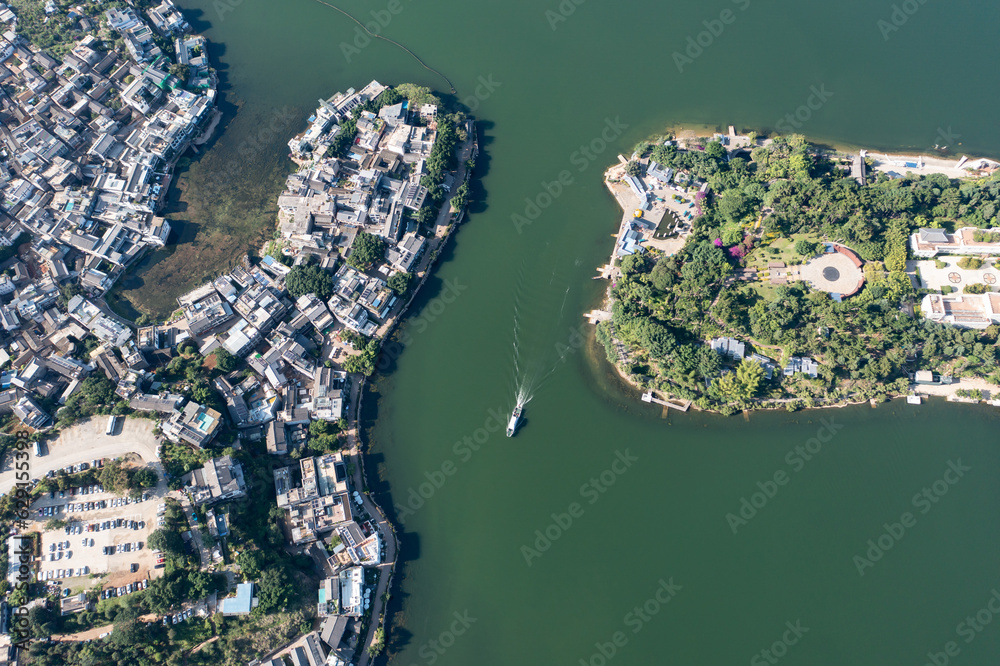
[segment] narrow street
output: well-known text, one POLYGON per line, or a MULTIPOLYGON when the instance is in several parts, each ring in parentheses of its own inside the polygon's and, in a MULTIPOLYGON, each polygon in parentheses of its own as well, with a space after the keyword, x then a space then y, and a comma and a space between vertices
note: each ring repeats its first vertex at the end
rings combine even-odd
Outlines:
MULTIPOLYGON (((367 651, 373 640, 376 629, 383 625, 386 593, 389 589, 397 558, 397 540, 392 526, 380 509, 365 491, 363 461, 359 432, 360 400, 364 382, 353 380, 350 401, 350 412, 353 416, 353 428, 347 433, 349 446, 348 454, 353 467, 353 486, 361 495, 364 508, 376 521, 385 545, 385 555, 382 562, 378 567, 378 583, 372 600, 371 621, 362 645, 364 649, 358 660, 358 666, 368 666, 371 660, 367 651)), ((426 272, 431 270, 433 259, 430 255, 448 240, 448 221, 450 217, 450 200, 443 204, 437 222, 437 232, 430 252, 425 255, 421 269, 426 272)), ((455 178, 455 188, 466 179, 467 162, 473 155, 476 135, 470 134, 458 151, 459 164, 455 178)), ((404 314, 405 310, 394 315, 394 322, 404 314)))

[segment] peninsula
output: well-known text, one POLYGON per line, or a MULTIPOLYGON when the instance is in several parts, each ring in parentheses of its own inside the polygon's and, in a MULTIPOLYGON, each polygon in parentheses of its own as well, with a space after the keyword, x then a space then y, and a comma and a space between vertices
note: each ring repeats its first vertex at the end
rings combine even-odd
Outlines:
POLYGON ((326 98, 287 145, 297 167, 278 198, 273 240, 245 255, 239 265, 176 299, 178 308, 166 322, 135 324, 110 313, 102 296, 147 249, 169 244, 170 224, 158 214, 177 160, 214 129, 215 78, 205 47, 170 0, 67 8, 58 3, 0 5, 0 20, 9 25, 0 43, 4 143, 0 214, 0 520, 0 565, 7 574, 0 610, 0 648, 23 664, 239 664, 365 664, 385 647, 384 613, 397 554, 394 530, 367 492, 358 427, 361 394, 382 348, 465 213, 478 146, 474 121, 419 86, 371 84, 326 98))
POLYGON ((990 400, 1000 381, 996 343, 1000 334, 1000 227, 1000 182, 997 162, 984 159, 945 160, 860 153, 852 155, 819 151, 797 135, 760 140, 754 132, 742 137, 730 129, 729 135, 664 137, 640 144, 605 173, 605 183, 624 211, 611 260, 599 273, 610 283, 604 308, 590 314, 609 359, 627 380, 644 392, 643 400, 681 409, 693 406, 726 414, 755 409, 833 406, 903 396, 918 404, 922 395, 944 395, 962 401, 990 400))

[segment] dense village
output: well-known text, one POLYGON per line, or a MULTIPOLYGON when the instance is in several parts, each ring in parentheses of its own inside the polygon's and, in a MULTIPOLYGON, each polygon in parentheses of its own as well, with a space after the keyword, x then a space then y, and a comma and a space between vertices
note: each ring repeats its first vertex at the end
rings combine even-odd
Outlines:
POLYGON ((381 624, 396 552, 392 529, 365 491, 356 428, 358 398, 366 376, 372 374, 380 341, 391 332, 464 212, 476 147, 474 123, 460 114, 447 114, 427 89, 372 83, 322 100, 303 132, 288 143, 297 168, 279 197, 275 236, 255 258, 177 298, 178 310, 166 322, 136 326, 111 311, 102 298, 146 251, 170 242, 170 222, 159 215, 176 161, 214 130, 216 82, 203 37, 195 36, 171 1, 104 8, 92 14, 70 8, 84 36, 59 60, 18 36, 16 13, 0 6, 7 29, 0 43, 4 155, 0 220, 1 413, 6 457, 0 475, 8 513, 18 492, 31 498, 30 511, 3 537, 9 597, 0 610, 5 656, 41 664, 65 663, 67 644, 115 660, 164 654, 162 646, 135 652, 136 626, 156 627, 176 655, 219 632, 224 618, 245 619, 246 625, 229 625, 232 641, 210 641, 186 662, 312 666, 363 663, 385 643, 381 624), (31 480, 14 474, 15 438, 31 443, 31 480), (32 585, 19 586, 25 543, 31 551, 32 585))
POLYGON ((605 173, 605 183, 624 211, 611 259, 598 276, 612 281, 606 308, 589 314, 611 362, 634 384, 643 388, 643 401, 685 411, 693 406, 730 413, 742 409, 810 407, 904 396, 915 405, 931 394, 962 402, 995 401, 998 376, 994 350, 1000 319, 996 256, 1000 256, 1000 228, 996 227, 995 178, 999 163, 985 159, 948 160, 860 153, 828 155, 813 149, 799 137, 761 139, 754 133, 739 136, 733 129, 707 137, 686 136, 642 143, 605 173), (885 320, 898 311, 917 332, 889 347, 884 340, 857 349, 874 323, 848 342, 836 324, 851 328, 850 314, 858 307, 885 320), (897 203, 866 207, 854 194, 863 187, 877 193, 872 196, 900 199, 900 192, 915 191, 905 209, 897 203), (841 197, 843 209, 819 214, 833 197, 841 197), (853 218, 837 220, 853 205, 859 209, 853 218), (810 196, 799 191, 807 184, 815 189, 810 196))

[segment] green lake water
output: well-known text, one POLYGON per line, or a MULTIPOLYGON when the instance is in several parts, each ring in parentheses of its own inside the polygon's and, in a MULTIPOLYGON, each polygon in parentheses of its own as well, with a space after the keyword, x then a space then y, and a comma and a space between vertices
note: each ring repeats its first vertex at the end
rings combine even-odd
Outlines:
MULTIPOLYGON (((900 404, 724 419, 695 414, 663 414, 620 383, 594 348, 581 314, 599 304, 605 283, 589 279, 607 258, 621 213, 601 185, 601 171, 639 140, 669 125, 689 123, 769 129, 798 111, 797 130, 819 142, 931 153, 935 143, 972 155, 999 155, 995 39, 1000 6, 973 2, 916 2, 895 14, 892 2, 599 2, 526 2, 341 0, 362 20, 392 16, 382 30, 448 76, 481 121, 482 154, 477 169, 479 203, 457 234, 404 328, 405 337, 365 401, 370 481, 378 498, 402 524, 402 559, 390 613, 389 664, 424 664, 903 664, 948 663, 996 665, 1000 632, 987 603, 1000 584, 1000 455, 996 435, 1000 412, 984 407, 900 404), (536 380, 523 427, 513 440, 495 431, 491 413, 511 410, 518 375, 536 380), (525 213, 527 197, 543 207, 532 224, 516 228, 510 216, 525 213), (565 169, 573 180, 555 198, 538 197, 565 169), (680 70, 671 54, 688 48, 688 37, 704 44, 680 70), (732 530, 744 497, 760 508, 732 530)), ((174 297, 266 236, 287 162, 285 142, 301 129, 319 97, 376 79, 446 88, 445 83, 389 43, 375 42, 346 57, 341 44, 355 40, 355 24, 312 0, 181 0, 193 24, 210 38, 223 75, 224 127, 206 155, 182 173, 174 209, 182 244, 133 273, 123 295, 149 311, 170 311, 174 297)))

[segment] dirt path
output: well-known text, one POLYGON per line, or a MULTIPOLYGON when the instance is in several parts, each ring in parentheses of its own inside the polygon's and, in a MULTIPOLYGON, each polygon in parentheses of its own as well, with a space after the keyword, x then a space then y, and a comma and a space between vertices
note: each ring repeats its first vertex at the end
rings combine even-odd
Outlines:
POLYGON ((85 631, 73 634, 61 635, 53 635, 51 640, 63 642, 77 642, 97 639, 101 634, 112 631, 113 626, 111 623, 100 627, 96 627, 85 631))
POLYGON ((1000 397, 1000 387, 996 386, 981 378, 959 378, 955 383, 948 385, 917 385, 914 389, 914 393, 931 396, 946 397, 954 396, 958 390, 962 389, 967 390, 977 390, 988 391, 991 400, 1000 397))

